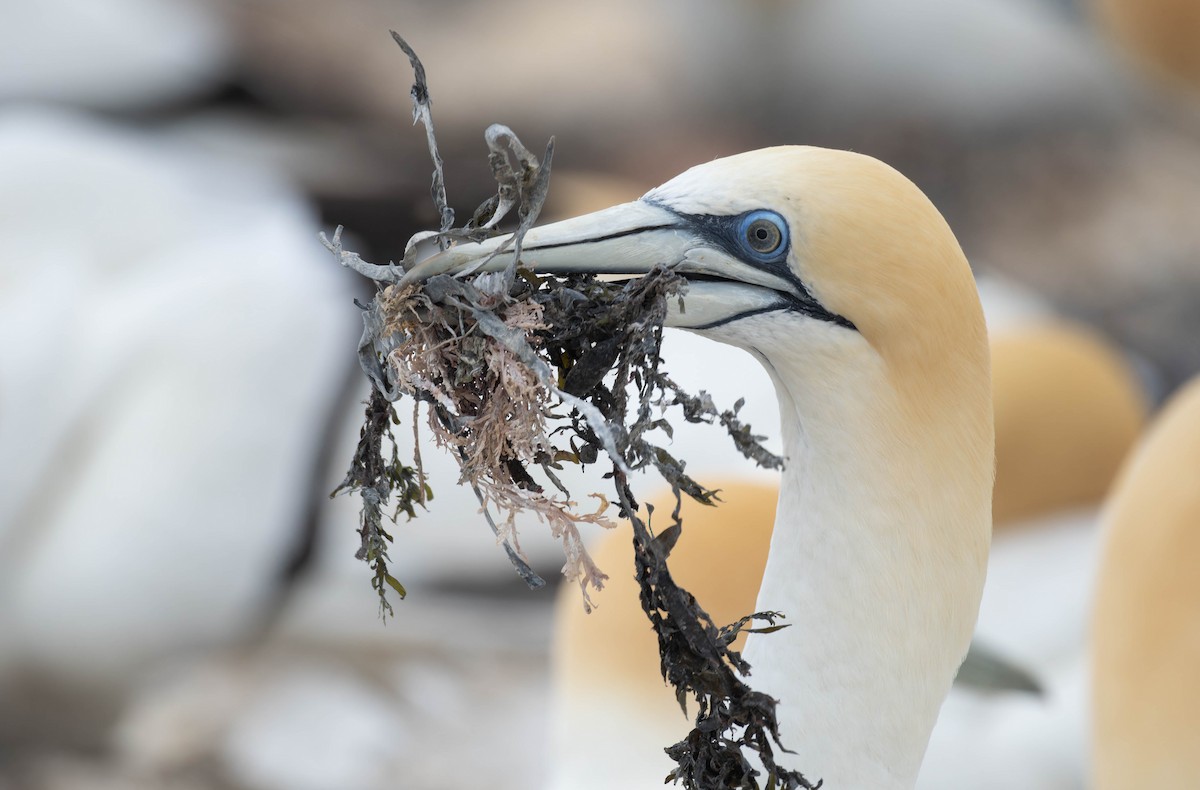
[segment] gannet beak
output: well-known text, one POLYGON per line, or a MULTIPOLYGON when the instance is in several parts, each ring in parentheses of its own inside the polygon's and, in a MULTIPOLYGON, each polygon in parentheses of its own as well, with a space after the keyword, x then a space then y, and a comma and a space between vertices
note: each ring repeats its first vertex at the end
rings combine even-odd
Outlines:
MULTIPOLYGON (((691 218, 656 203, 640 200, 529 230, 523 239, 521 263, 535 272, 554 274, 583 273, 638 276, 660 265, 671 266, 690 280, 682 300, 671 300, 668 326, 703 330, 746 315, 787 308, 795 287, 782 277, 743 262, 716 245, 691 218)), ((460 243, 444 251, 416 255, 416 262, 401 280, 403 285, 447 273, 501 271, 512 262, 511 236, 501 236, 479 243, 460 243)))

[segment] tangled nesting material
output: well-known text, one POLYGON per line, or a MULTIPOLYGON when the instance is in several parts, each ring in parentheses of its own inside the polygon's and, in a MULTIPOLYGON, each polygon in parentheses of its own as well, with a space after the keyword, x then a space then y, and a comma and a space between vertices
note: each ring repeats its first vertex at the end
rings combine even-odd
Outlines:
MULTIPOLYGON (((376 511, 395 494, 398 510, 410 516, 433 494, 424 479, 418 454, 412 464, 400 464, 394 452, 386 463, 378 457, 392 420, 380 420, 381 406, 406 396, 427 404, 426 423, 435 443, 460 461, 460 482, 473 488, 496 533, 525 579, 541 586, 521 554, 514 520, 523 511, 535 513, 564 545, 566 579, 580 583, 587 606, 589 589, 600 589, 606 577, 587 554, 576 525, 586 522, 610 528, 608 497, 593 492, 599 506, 595 512, 582 512, 556 474, 566 463, 590 465, 607 456, 622 476, 652 466, 674 489, 707 504, 716 504, 716 494, 685 474, 685 464, 651 439, 653 430, 668 438, 674 433, 665 412, 675 406, 688 422, 721 422, 743 453, 774 469, 782 464, 736 416, 741 404, 720 413, 707 393, 688 395, 664 372, 659 355, 668 300, 681 294, 686 280, 663 267, 643 276, 618 283, 600 281, 590 274, 547 278, 528 271, 477 274, 464 279, 442 274, 418 285, 400 285, 394 271, 364 313, 365 328, 359 356, 374 385, 358 453, 341 488, 365 491, 362 558, 380 564, 377 573, 386 574, 386 544, 377 541, 376 511)), ((329 245, 348 265, 363 271, 364 262, 342 248, 337 234, 329 245)), ((390 612, 384 593, 396 585, 388 574, 376 580, 383 607, 390 612)))
POLYGON ((566 580, 579 583, 587 604, 589 589, 600 589, 606 577, 588 555, 577 527, 584 522, 610 528, 607 497, 594 493, 596 511, 584 513, 556 474, 567 463, 588 465, 613 452, 629 470, 655 463, 699 496, 711 501, 712 494, 682 475, 682 468, 643 438, 658 422, 647 407, 633 424, 624 426, 626 389, 634 378, 647 388, 657 386, 660 403, 663 383, 654 378, 666 298, 680 289, 683 279, 664 270, 620 286, 581 276, 562 279, 496 273, 460 280, 444 274, 418 286, 388 286, 378 298, 386 338, 399 338, 386 357, 387 372, 398 390, 429 404, 427 423, 435 443, 460 461, 460 481, 473 487, 484 511, 501 516, 492 522, 498 538, 523 562, 515 522, 520 512, 534 513, 564 546, 566 580), (614 382, 606 387, 602 380, 613 365, 618 368, 614 382))
POLYGON ((622 283, 604 282, 586 274, 547 278, 519 268, 521 238, 537 218, 548 187, 553 140, 541 164, 506 127, 492 126, 486 135, 498 191, 461 229, 452 229, 454 215, 447 205, 423 68, 408 44, 392 33, 415 67, 414 120, 425 123, 434 164, 433 195, 442 219, 440 231, 413 239, 400 266, 371 264, 341 247, 340 230, 326 244, 343 264, 376 281, 380 292, 363 310, 364 332, 359 348, 360 362, 373 386, 357 451, 340 490, 358 491, 363 498, 360 557, 371 565, 383 612, 392 613, 386 591, 406 592, 386 568, 392 536, 382 526, 387 503, 396 496, 396 510, 411 517, 432 495, 421 468, 419 442, 412 464, 401 463, 390 435, 397 418, 391 404, 403 396, 414 398, 413 429, 417 434, 420 403, 426 403, 427 425, 436 444, 454 454, 460 463, 460 482, 471 486, 488 521, 521 576, 533 587, 543 584, 521 555, 514 519, 519 512, 532 510, 564 545, 566 578, 580 584, 585 605, 607 577, 588 555, 577 528, 583 522, 611 528, 608 497, 596 493, 597 510, 584 513, 555 473, 565 464, 610 463, 618 517, 631 521, 641 604, 658 636, 663 677, 674 686, 681 706, 691 697, 698 705, 696 725, 687 738, 665 750, 678 764, 668 778, 695 790, 761 787, 746 751, 752 751, 767 772, 765 788, 814 788, 800 773, 778 768, 772 751, 779 745, 774 699, 752 690, 741 678, 750 668, 730 644, 756 619, 777 631, 778 612, 757 613, 719 629, 691 594, 673 582, 666 561, 683 528, 677 504, 668 527, 655 535, 642 517, 628 479, 632 472, 652 467, 671 485, 678 503, 683 494, 713 505, 717 495, 685 474, 685 463, 651 440, 653 431, 673 435, 667 411, 675 406, 687 422, 720 422, 741 452, 768 469, 783 465, 736 416, 741 404, 720 412, 706 393, 687 395, 665 372, 660 352, 668 302, 682 295, 687 280, 664 266, 622 283), (423 244, 490 237, 499 221, 515 207, 520 221, 510 241, 514 260, 504 272, 440 274, 420 284, 402 285, 403 271, 415 264, 423 244))

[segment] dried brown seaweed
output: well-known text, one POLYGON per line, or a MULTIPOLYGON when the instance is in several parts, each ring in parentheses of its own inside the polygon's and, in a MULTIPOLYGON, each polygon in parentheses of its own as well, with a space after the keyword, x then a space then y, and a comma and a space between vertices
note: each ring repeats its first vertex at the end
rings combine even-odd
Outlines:
POLYGON ((764 631, 777 630, 778 612, 758 613, 719 629, 691 595, 672 580, 666 561, 683 528, 676 506, 670 525, 656 536, 641 516, 629 481, 631 473, 652 467, 675 491, 712 505, 718 496, 686 474, 686 464, 651 439, 656 430, 671 436, 670 414, 691 422, 721 423, 741 453, 770 469, 783 465, 736 416, 741 404, 720 412, 705 392, 690 396, 667 376, 660 350, 668 303, 684 291, 687 281, 666 267, 617 284, 586 275, 546 277, 518 268, 521 239, 536 218, 548 186, 553 142, 540 163, 506 127, 492 126, 486 135, 498 191, 463 228, 453 229, 434 137, 424 70, 410 46, 393 34, 414 64, 414 120, 425 122, 435 169, 432 188, 443 226, 410 244, 406 259, 423 243, 489 236, 502 218, 516 207, 519 224, 510 242, 515 260, 503 273, 439 275, 419 285, 399 286, 402 267, 373 265, 341 247, 339 232, 327 244, 343 263, 380 284, 376 298, 363 308, 365 330, 359 349, 361 366, 373 385, 360 443, 343 488, 358 491, 363 499, 361 557, 370 563, 383 609, 390 613, 386 590, 405 591, 387 570, 387 548, 392 538, 381 525, 385 505, 396 496, 396 511, 412 516, 431 494, 418 464, 400 464, 393 445, 389 460, 382 450, 396 416, 390 404, 405 395, 425 404, 432 439, 460 459, 461 482, 470 485, 518 571, 533 587, 540 583, 521 556, 514 520, 519 512, 534 512, 564 544, 566 577, 581 586, 585 606, 606 577, 587 554, 577 528, 582 522, 611 527, 608 498, 596 493, 597 510, 583 513, 555 473, 566 463, 589 465, 607 459, 619 517, 631 520, 641 603, 658 636, 663 676, 674 686, 681 706, 691 697, 698 705, 695 730, 666 750, 679 765, 668 778, 691 788, 812 788, 800 773, 779 769, 773 756, 779 747, 774 699, 750 689, 742 679, 750 668, 730 644, 754 620, 766 620, 764 631))

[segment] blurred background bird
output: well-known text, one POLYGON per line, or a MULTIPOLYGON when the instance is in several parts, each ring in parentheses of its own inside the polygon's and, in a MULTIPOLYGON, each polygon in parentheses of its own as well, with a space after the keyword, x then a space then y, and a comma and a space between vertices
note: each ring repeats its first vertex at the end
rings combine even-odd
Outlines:
MULTIPOLYGON (((351 454, 364 390, 354 366, 357 281, 326 257, 315 232, 343 223, 368 260, 398 259, 410 234, 435 224, 423 134, 409 129, 408 66, 385 31, 397 28, 427 64, 452 204, 467 213, 493 190, 479 135, 491 121, 510 123, 531 147, 555 133, 558 143, 548 213, 567 216, 632 198, 693 163, 768 144, 805 143, 857 150, 882 158, 916 181, 949 220, 982 282, 997 374, 1025 381, 997 399, 996 539, 978 635, 1043 678, 1047 700, 951 699, 935 735, 995 729, 999 708, 1022 705, 1044 720, 1082 647, 1089 615, 1101 643, 1133 627, 1148 652, 1095 679, 1152 698, 1129 667, 1196 650, 1182 635, 1200 608, 1180 594, 1178 617, 1128 624, 1111 600, 1139 600, 1136 580, 1108 586, 1114 559, 1100 563, 1091 515, 1144 413, 1200 369, 1200 225, 1200 142, 1197 3, 1184 0, 922 0, 899 7, 876 0, 573 4, 518 0, 499 17, 481 3, 131 0, 9 3, 0 42, 0 298, 0 788, 452 788, 481 775, 495 788, 537 786, 548 774, 549 652, 556 635, 550 593, 527 593, 491 540, 447 459, 426 451, 436 497, 427 515, 397 527, 393 561, 411 593, 385 628, 355 551, 356 501, 328 498, 351 454), (1073 388, 1052 386, 1074 353, 1106 346, 1073 388), (1103 380, 1125 379, 1127 400, 1107 402, 1103 380), (1064 454, 1041 464, 1026 460, 1055 446, 1064 454), (1090 430, 1108 408, 1124 416, 1090 430), (1073 508, 1075 525, 1049 517, 1073 508)), ((777 442, 778 423, 766 378, 748 356, 671 336, 663 354, 681 382, 727 405, 744 396, 747 421, 777 442)), ((681 432, 676 447, 705 483, 773 486, 773 477, 738 463, 715 431, 681 432)), ((1041 749, 1094 765, 1125 714, 1097 709, 1096 754, 1036 737, 1041 749)), ((556 547, 528 524, 522 544, 546 579, 561 565, 556 547)), ((1152 557, 1189 557, 1183 537, 1152 557)), ((609 560, 613 597, 627 572, 609 560)), ((553 737, 572 743, 594 735, 571 730, 553 737)), ((1175 677, 1180 700, 1197 680, 1175 677)), ((742 506, 729 485, 730 522, 742 506)))
POLYGON ((1200 691, 1192 676, 1200 646, 1197 612, 1200 605, 1200 585, 1193 571, 1200 533, 1200 493, 1192 474, 1200 462, 1200 379, 1195 379, 1170 399, 1134 454, 1125 463, 1104 513, 1104 541, 1092 616, 1091 745, 1094 785, 1099 790, 1151 784, 1160 787, 1190 787, 1200 782, 1200 761, 1196 756, 1200 738, 1200 691))

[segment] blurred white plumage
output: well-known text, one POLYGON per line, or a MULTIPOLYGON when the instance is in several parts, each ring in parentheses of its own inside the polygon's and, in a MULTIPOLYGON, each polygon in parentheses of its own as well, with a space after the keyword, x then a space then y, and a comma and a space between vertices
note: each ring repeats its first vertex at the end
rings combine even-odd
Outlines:
POLYGON ((355 334, 346 283, 312 237, 314 217, 286 186, 265 173, 233 168, 71 114, 31 109, 7 111, 0 121, 0 229, 9 247, 0 268, 0 370, 0 468, 5 475, 0 534, 0 672, 22 669, 81 680, 128 680, 150 658, 238 634, 255 617, 304 507, 314 450, 340 384, 355 334))

